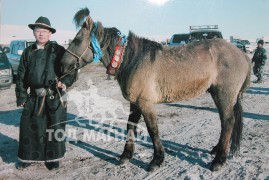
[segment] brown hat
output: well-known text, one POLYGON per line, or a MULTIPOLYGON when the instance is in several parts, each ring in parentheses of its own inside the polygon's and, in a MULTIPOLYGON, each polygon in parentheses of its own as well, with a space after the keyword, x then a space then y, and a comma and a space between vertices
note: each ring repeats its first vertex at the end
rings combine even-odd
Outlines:
POLYGON ((34 27, 39 27, 43 28, 48 29, 52 32, 52 34, 56 32, 57 31, 53 28, 51 26, 49 19, 45 17, 41 16, 36 20, 35 24, 30 24, 27 26, 33 30, 36 28, 34 27))

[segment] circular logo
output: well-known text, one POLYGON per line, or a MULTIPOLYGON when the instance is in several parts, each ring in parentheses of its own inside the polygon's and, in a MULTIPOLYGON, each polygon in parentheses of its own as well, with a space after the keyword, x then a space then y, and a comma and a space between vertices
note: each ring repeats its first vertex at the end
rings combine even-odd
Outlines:
POLYGON ((117 50, 116 53, 116 55, 120 55, 120 50, 117 50))
POLYGON ((117 62, 115 60, 112 64, 112 67, 115 68, 117 67, 117 62))
POLYGON ((115 56, 115 61, 119 62, 117 61, 119 61, 119 56, 115 56))

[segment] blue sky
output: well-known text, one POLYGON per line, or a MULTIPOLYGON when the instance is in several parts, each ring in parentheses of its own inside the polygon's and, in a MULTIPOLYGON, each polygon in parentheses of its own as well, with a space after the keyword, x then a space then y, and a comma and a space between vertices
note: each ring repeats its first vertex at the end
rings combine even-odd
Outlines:
MULTIPOLYGON (((66 31, 76 31, 75 27, 72 21, 74 15, 79 9, 87 6, 91 12, 91 17, 96 21, 102 22, 104 27, 116 27, 123 32, 121 33, 128 34, 129 29, 139 36, 148 37, 152 37, 157 40, 164 39, 171 36, 176 33, 182 33, 189 32, 189 25, 213 25, 217 24, 222 32, 224 37, 228 39, 231 36, 236 36, 247 39, 254 39, 262 37, 269 37, 269 0, 47 0, 43 1, 37 0, 0 0, 1 4, 1 37, 0 41, 11 34, 7 35, 2 31, 6 25, 14 25, 27 27, 28 24, 33 23, 40 16, 45 16, 49 18, 53 27, 60 31, 62 35, 66 31)), ((7 31, 16 34, 19 28, 15 28, 7 31)))

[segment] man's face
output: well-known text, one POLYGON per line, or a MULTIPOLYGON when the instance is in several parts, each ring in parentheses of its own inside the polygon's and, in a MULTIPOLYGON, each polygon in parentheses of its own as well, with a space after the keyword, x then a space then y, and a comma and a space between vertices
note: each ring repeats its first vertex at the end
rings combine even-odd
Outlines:
POLYGON ((258 47, 263 47, 263 45, 259 43, 258 44, 257 43, 258 47))
POLYGON ((51 32, 50 30, 44 28, 38 27, 37 26, 34 30, 34 35, 36 40, 38 44, 44 44, 48 42, 52 33, 51 32))

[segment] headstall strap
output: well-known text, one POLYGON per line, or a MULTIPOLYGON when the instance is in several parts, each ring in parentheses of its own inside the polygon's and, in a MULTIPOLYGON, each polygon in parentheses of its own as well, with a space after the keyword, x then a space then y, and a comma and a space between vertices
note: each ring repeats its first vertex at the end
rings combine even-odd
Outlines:
POLYGON ((122 60, 122 56, 124 52, 126 44, 126 42, 121 41, 123 40, 122 38, 124 37, 120 37, 118 41, 118 43, 116 47, 115 46, 115 51, 112 59, 107 69, 107 74, 115 76, 117 71, 119 68, 122 60))

